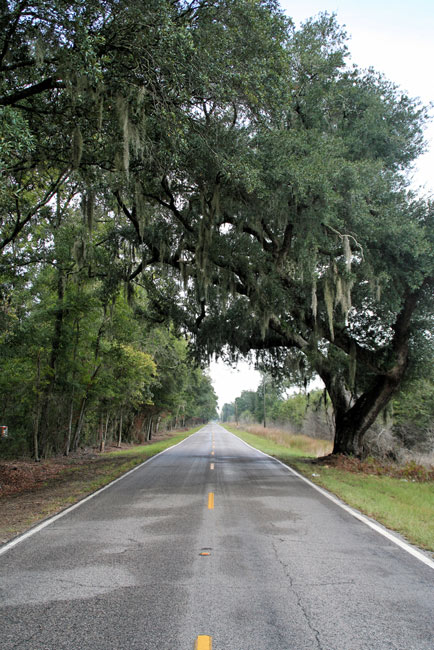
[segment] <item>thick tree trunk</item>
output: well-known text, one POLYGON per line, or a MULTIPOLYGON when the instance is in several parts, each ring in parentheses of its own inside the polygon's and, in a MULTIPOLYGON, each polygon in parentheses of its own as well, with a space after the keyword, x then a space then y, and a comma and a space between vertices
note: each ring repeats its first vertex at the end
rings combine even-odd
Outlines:
POLYGON ((399 385, 402 378, 402 372, 401 377, 379 376, 372 388, 360 396, 352 407, 344 411, 339 409, 335 410, 335 436, 333 453, 351 454, 361 458, 365 453, 363 442, 365 434, 374 423, 381 411, 386 407, 399 385))
POLYGON ((337 374, 331 372, 322 364, 320 375, 325 383, 334 408, 335 420, 335 435, 333 453, 349 454, 362 457, 364 453, 364 436, 381 412, 385 408, 400 385, 405 374, 408 362, 408 345, 411 319, 421 289, 412 293, 408 293, 401 309, 392 328, 394 333, 389 350, 389 364, 383 373, 378 372, 369 389, 354 400, 346 388, 343 379, 339 379, 337 374))

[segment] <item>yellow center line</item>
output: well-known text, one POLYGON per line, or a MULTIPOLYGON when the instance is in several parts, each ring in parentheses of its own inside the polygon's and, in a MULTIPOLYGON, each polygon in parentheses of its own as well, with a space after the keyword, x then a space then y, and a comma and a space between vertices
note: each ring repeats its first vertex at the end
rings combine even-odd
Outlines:
POLYGON ((210 465, 210 469, 213 470, 214 470, 214 463, 211 463, 210 465))
POLYGON ((211 455, 214 456, 215 454, 215 452, 213 451, 211 451, 211 455))
POLYGON ((212 637, 205 635, 199 635, 196 640, 194 648, 194 650, 212 650, 212 637))
POLYGON ((212 492, 208 493, 208 509, 214 509, 214 494, 215 493, 212 492))

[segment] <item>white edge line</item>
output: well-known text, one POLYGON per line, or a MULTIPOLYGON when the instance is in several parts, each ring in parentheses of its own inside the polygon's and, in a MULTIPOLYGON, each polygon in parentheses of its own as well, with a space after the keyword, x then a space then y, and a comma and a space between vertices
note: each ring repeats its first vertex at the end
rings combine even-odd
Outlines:
POLYGON ((324 489, 315 484, 298 472, 278 459, 270 455, 263 452, 244 441, 235 434, 225 429, 229 434, 234 436, 244 444, 252 449, 273 460, 283 466, 287 470, 305 482, 321 494, 354 517, 368 526, 431 568, 434 569, 434 561, 431 560, 421 552, 404 541, 400 539, 387 529, 384 528, 356 510, 355 510, 324 489))
POLYGON ((164 453, 176 447, 200 432, 199 430, 178 443, 167 448, 149 458, 142 463, 133 468, 127 472, 96 491, 85 497, 76 503, 64 509, 60 512, 46 519, 39 524, 37 524, 24 533, 16 537, 9 542, 0 547, 0 556, 20 543, 74 510, 112 486, 159 456, 164 453))

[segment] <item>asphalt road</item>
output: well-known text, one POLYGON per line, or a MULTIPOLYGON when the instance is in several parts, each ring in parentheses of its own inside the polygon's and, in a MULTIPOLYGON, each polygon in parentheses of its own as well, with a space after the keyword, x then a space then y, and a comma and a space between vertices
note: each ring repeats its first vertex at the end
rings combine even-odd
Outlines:
POLYGON ((353 517, 276 462, 248 447, 214 423, 151 461, 0 556, 0 649, 63 650, 193 650, 195 645, 201 650, 434 650, 434 571, 353 517))

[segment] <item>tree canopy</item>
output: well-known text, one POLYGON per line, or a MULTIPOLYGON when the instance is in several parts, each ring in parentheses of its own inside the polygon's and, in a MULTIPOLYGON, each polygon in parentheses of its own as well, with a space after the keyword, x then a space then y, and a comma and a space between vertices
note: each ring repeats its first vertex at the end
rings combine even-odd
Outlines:
MULTIPOLYGON (((273 1, 236 0, 63 2, 2 2, 0 76, 1 162, 4 299, 21 284, 24 266, 57 264, 57 300, 64 301, 64 276, 76 272, 96 279, 105 295, 115 295, 124 284, 129 293, 144 291, 149 314, 168 319, 190 334, 190 345, 202 359, 225 350, 234 355, 255 350, 271 370, 302 379, 315 372, 323 379, 335 410, 335 452, 362 454, 364 435, 413 368, 432 361, 433 212, 431 203, 413 195, 408 186, 408 169, 424 147, 422 133, 427 111, 375 71, 347 66, 346 36, 332 15, 323 14, 297 29, 273 1), (59 216, 69 206, 80 207, 83 221, 69 232, 68 241, 57 237, 59 216), (61 247, 74 270, 59 269, 57 247, 61 247)), ((62 330, 65 314, 57 309, 55 332, 62 330)))

